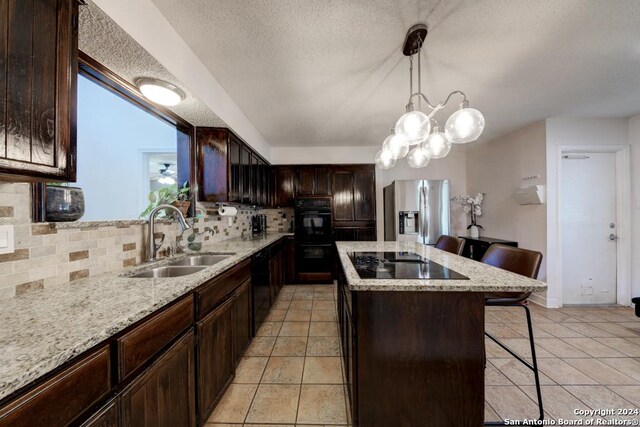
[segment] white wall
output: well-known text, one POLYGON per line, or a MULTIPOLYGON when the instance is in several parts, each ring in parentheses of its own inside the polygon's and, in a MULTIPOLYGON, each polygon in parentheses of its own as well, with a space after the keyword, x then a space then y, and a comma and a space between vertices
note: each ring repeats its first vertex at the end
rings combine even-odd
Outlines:
POLYGON ((78 172, 76 185, 83 188, 85 196, 85 210, 84 221, 97 220, 136 219, 148 203, 148 194, 143 194, 142 188, 143 178, 142 152, 177 152, 177 130, 171 126, 85 78, 81 76, 78 80, 78 172))
MULTIPOLYGON (((629 145, 629 120, 625 118, 567 118, 561 117, 546 120, 547 178, 547 222, 548 286, 549 284, 547 303, 550 307, 558 306, 562 300, 562 291, 560 287, 562 272, 560 260, 560 250, 558 220, 559 158, 559 146, 601 146, 608 145, 625 146, 629 145)), ((629 230, 619 230, 620 239, 630 239, 629 230)))
POLYGON ((268 160, 271 160, 270 146, 229 95, 157 8, 151 0, 94 0, 95 4, 99 7, 125 31, 156 59, 174 76, 203 102, 236 133, 268 160))
POLYGON ((632 297, 636 297, 640 296, 640 115, 630 118, 629 123, 629 134, 631 165, 631 264, 631 269, 632 297))
MULTIPOLYGON (((483 214, 478 219, 478 223, 484 227, 480 234, 492 237, 518 241, 519 247, 540 251, 545 256, 537 279, 546 281, 546 205, 519 205, 514 198, 515 189, 537 184, 546 185, 546 161, 545 157, 546 145, 545 121, 540 121, 489 142, 474 146, 467 153, 466 163, 467 167, 467 189, 470 194, 481 192, 486 193, 483 205, 483 214), (523 177, 532 177, 540 174, 540 178, 524 180, 523 177)), ((544 295, 537 294, 538 301, 544 302, 544 295)))
POLYGON ((368 164, 373 163, 376 152, 381 148, 378 146, 342 146, 338 147, 273 147, 271 150, 271 164, 368 164))

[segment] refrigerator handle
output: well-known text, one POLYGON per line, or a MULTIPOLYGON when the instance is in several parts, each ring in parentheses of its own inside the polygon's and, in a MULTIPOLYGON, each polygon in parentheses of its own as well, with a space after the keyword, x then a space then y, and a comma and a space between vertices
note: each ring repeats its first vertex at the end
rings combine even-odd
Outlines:
POLYGON ((419 201, 418 202, 418 235, 417 239, 418 243, 424 243, 423 234, 423 212, 422 208, 423 202, 423 195, 421 182, 418 188, 419 201))
POLYGON ((420 242, 425 245, 428 242, 426 240, 428 232, 428 221, 427 198, 426 189, 423 183, 420 187, 419 208, 420 209, 419 216, 419 226, 420 242))

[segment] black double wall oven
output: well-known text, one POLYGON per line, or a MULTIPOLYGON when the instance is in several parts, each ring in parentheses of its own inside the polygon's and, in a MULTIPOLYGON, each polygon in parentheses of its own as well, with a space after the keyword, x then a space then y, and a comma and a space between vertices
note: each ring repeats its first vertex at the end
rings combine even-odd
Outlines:
POLYGON ((313 198, 298 198, 295 202, 295 233, 298 280, 302 282, 330 282, 332 278, 332 251, 331 198, 326 197, 315 197, 313 198))

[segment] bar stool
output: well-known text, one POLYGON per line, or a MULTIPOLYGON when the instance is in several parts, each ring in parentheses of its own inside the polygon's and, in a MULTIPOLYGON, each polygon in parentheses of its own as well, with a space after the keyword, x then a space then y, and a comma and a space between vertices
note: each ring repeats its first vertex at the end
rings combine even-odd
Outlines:
POLYGON ((465 239, 447 235, 440 235, 435 244, 435 248, 458 255, 461 255, 463 251, 465 243, 465 239))
MULTIPOLYGON (((544 414, 539 376, 530 311, 526 301, 532 292, 501 292, 497 293, 485 293, 485 306, 517 307, 521 307, 525 310, 531 351, 532 363, 530 363, 486 331, 485 335, 534 372, 534 376, 539 410, 539 420, 544 420, 544 414)), ((483 257, 481 262, 534 279, 537 278, 543 255, 539 252, 497 244, 492 244, 483 257)), ((505 422, 485 422, 484 426, 503 426, 505 422)))

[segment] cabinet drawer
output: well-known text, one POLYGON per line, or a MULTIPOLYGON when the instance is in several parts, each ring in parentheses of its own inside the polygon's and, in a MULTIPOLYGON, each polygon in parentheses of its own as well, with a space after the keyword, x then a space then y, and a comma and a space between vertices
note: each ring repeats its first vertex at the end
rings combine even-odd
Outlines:
POLYGON ((127 333, 117 340, 118 354, 118 368, 119 380, 122 380, 150 360, 153 356, 193 323, 194 319, 194 312, 193 295, 189 296, 154 315, 143 323, 127 333))
POLYGON ((225 300, 224 299, 243 283, 251 278, 250 260, 246 260, 196 290, 199 297, 199 318, 206 316, 212 310, 225 300))
POLYGON ((72 421, 86 410, 108 394, 111 388, 110 371, 110 355, 108 346, 105 346, 95 352, 70 366, 47 381, 20 397, 16 399, 0 410, 0 425, 18 427, 66 425, 72 421))

